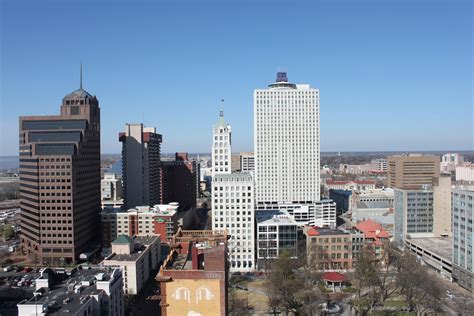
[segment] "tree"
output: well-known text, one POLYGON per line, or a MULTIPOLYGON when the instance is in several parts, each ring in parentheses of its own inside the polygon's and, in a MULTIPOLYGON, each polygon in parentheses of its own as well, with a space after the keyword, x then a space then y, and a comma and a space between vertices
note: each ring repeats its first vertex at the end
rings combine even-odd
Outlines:
POLYGON ((228 311, 230 315, 241 315, 246 312, 249 308, 248 301, 238 297, 236 286, 245 286, 247 282, 246 278, 240 275, 233 275, 229 280, 229 294, 228 292, 229 300, 229 307, 228 311))
POLYGON ((357 291, 355 297, 351 301, 351 306, 355 309, 357 313, 365 314, 372 308, 377 301, 377 293, 375 289, 379 284, 380 281, 377 274, 375 257, 371 251, 364 247, 357 258, 355 269, 350 279, 357 291))
POLYGON ((7 240, 8 240, 14 237, 15 236, 15 232, 14 228, 10 225, 4 225, 2 228, 2 234, 4 239, 7 240))
POLYGON ((300 261, 291 259, 289 252, 284 251, 280 253, 279 258, 273 261, 270 266, 270 273, 267 280, 267 289, 269 305, 275 314, 279 308, 283 308, 287 312, 292 312, 298 315, 311 315, 313 310, 310 306, 322 297, 318 288, 315 284, 313 278, 308 278, 307 269, 298 269, 300 261))

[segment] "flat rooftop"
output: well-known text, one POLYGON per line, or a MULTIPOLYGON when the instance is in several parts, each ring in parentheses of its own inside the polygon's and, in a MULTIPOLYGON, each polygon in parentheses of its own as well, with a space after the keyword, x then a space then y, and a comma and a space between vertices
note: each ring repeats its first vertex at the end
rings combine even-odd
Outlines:
MULTIPOLYGON (((40 288, 35 292, 43 292, 42 295, 39 295, 19 304, 19 305, 24 304, 32 305, 39 304, 39 305, 46 304, 48 305, 48 315, 67 315, 75 312, 82 308, 83 304, 92 298, 91 295, 95 295, 101 292, 103 290, 98 290, 96 283, 99 277, 103 281, 108 281, 110 280, 113 269, 107 269, 95 268, 93 269, 85 269, 79 270, 69 277, 67 277, 50 288, 40 288), (81 287, 81 291, 76 291, 73 289, 81 287), (83 281, 89 284, 90 285, 83 285, 83 281)), ((66 276, 57 274, 58 278, 66 276)))
POLYGON ((156 236, 135 236, 133 239, 134 244, 135 248, 133 253, 129 254, 116 254, 114 253, 105 260, 126 261, 136 261, 143 253, 147 248, 150 245, 156 241, 160 237, 155 235, 156 236))
POLYGON ((452 261, 452 249, 453 249, 450 237, 428 237, 418 238, 414 237, 416 238, 407 239, 407 241, 419 247, 437 255, 450 262, 452 261))

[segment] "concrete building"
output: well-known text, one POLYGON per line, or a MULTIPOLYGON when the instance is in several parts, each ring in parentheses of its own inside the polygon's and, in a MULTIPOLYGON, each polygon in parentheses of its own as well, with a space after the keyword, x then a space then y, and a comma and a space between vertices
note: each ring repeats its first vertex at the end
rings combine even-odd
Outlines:
POLYGON ((84 90, 82 86, 63 98, 59 115, 39 116, 23 116, 19 118, 19 159, 21 226, 21 243, 23 250, 41 263, 46 264, 72 263, 99 240, 100 184, 100 111, 98 99, 84 90))
POLYGON ((474 184, 474 164, 466 164, 462 166, 456 166, 455 170, 456 176, 455 174, 456 182, 459 182, 469 184, 474 184))
POLYGON ((411 234, 405 240, 405 247, 423 264, 429 267, 438 273, 443 277, 451 281, 453 280, 452 275, 453 270, 452 259, 452 248, 451 238, 445 237, 436 237, 432 234, 411 234))
POLYGON ((125 294, 135 295, 139 294, 150 277, 152 277, 152 271, 158 269, 161 259, 161 251, 160 236, 139 236, 130 237, 125 235, 121 235, 112 242, 112 254, 104 259, 101 264, 106 267, 119 267, 123 273, 123 284, 125 294))
POLYGON ((230 174, 232 170, 231 165, 231 145, 232 143, 231 126, 225 122, 224 117, 223 111, 221 111, 218 123, 213 127, 212 157, 212 175, 219 174, 230 174))
POLYGON ((255 268, 255 227, 254 196, 254 184, 252 176, 246 173, 231 173, 227 174, 215 174, 213 178, 212 191, 212 197, 213 201, 212 210, 212 229, 218 231, 227 230, 230 235, 230 239, 228 245, 229 249, 230 269, 232 272, 237 271, 253 271, 255 268))
POLYGON ((208 231, 184 231, 180 230, 174 238, 171 244, 171 250, 155 279, 160 283, 161 316, 180 315, 227 315, 228 309, 227 297, 228 281, 227 246, 227 237, 226 232, 208 231))
POLYGON ((414 190, 409 190, 395 189, 395 240, 400 246, 404 245, 403 240, 408 234, 425 233, 432 233, 435 237, 446 236, 451 236, 451 205, 449 197, 451 190, 450 176, 442 176, 432 180, 435 185, 425 185, 422 189, 414 190))
POLYGON ((386 230, 393 233, 395 223, 395 219, 394 204, 386 201, 367 201, 363 202, 359 201, 352 207, 351 212, 351 218, 354 223, 356 223, 367 220, 371 220, 378 223, 386 230))
POLYGON ((122 180, 121 176, 111 173, 105 173, 103 178, 101 181, 101 194, 102 208, 106 207, 112 205, 110 204, 116 205, 118 204, 119 206, 123 204, 122 193, 122 180))
POLYGON ((282 251, 287 251, 290 255, 291 258, 297 258, 298 254, 298 235, 297 230, 298 226, 292 216, 285 212, 277 211, 259 211, 256 213, 257 229, 257 265, 258 269, 268 269, 267 263, 271 260, 277 259, 282 251))
POLYGON ((117 209, 105 209, 101 212, 102 242, 104 248, 108 248, 111 244, 113 240, 117 239, 121 235, 132 237, 136 235, 161 235, 162 241, 169 240, 175 234, 178 228, 177 210, 179 206, 178 202, 165 205, 156 205, 153 207, 141 206, 127 210, 117 209))
POLYGON ((389 187, 403 189, 419 189, 424 185, 432 184, 432 179, 440 176, 440 158, 437 156, 422 155, 410 154, 411 155, 389 156, 388 159, 388 163, 387 182, 389 187))
POLYGON ((451 196, 452 192, 451 183, 451 176, 448 174, 443 174, 438 178, 433 179, 433 232, 435 236, 447 236, 452 237, 452 215, 451 196))
POLYGON ((339 181, 327 179, 325 183, 327 190, 343 190, 360 191, 371 190, 375 189, 376 182, 373 180, 365 180, 343 181, 339 181))
POLYGON ((35 280, 36 285, 36 289, 32 298, 24 300, 17 304, 19 316, 43 315, 70 315, 77 316, 92 315, 123 316, 125 313, 124 307, 123 280, 121 269, 74 269, 71 275, 62 274, 63 278, 59 277, 55 271, 49 268, 44 268, 41 272, 41 276, 35 280), (56 280, 62 280, 57 283, 56 280))
POLYGON ((447 173, 455 172, 457 166, 460 166, 464 164, 464 156, 460 154, 456 153, 446 153, 448 154, 444 154, 441 158, 440 169, 441 172, 449 172, 447 173))
POLYGON ((322 227, 336 227, 336 203, 328 198, 314 203, 307 203, 303 204, 295 203, 260 203, 256 205, 256 210, 263 211, 278 211, 285 212, 292 216, 299 226, 303 226, 308 225, 322 227))
POLYGON ((232 154, 231 157, 231 171, 234 172, 241 172, 241 155, 240 153, 238 154, 232 154))
POLYGON ((255 169, 255 158, 254 153, 248 152, 243 152, 245 153, 240 153, 240 160, 241 170, 242 172, 253 173, 255 169))
POLYGON ((375 173, 386 173, 388 170, 388 163, 387 159, 383 158, 378 158, 380 159, 375 159, 371 160, 371 168, 370 172, 375 173))
POLYGON ((122 144, 122 170, 123 182, 124 204, 126 208, 130 208, 143 205, 154 205, 161 203, 161 194, 160 190, 161 186, 160 157, 161 154, 160 149, 162 140, 162 136, 156 133, 156 128, 152 127, 146 127, 142 124, 126 124, 125 128, 125 132, 119 133, 119 139, 122 144))
POLYGON ((256 201, 260 203, 269 203, 276 202, 291 203, 296 200, 300 203, 313 203, 320 200, 320 173, 319 90, 311 88, 309 84, 294 84, 288 82, 287 74, 279 71, 275 82, 269 85, 267 89, 255 89, 254 94, 254 138, 255 162, 256 201))
POLYGON ((339 172, 343 174, 363 175, 368 173, 372 170, 372 165, 370 164, 357 165, 345 164, 340 164, 339 167, 339 172))
POLYGON ((452 255, 453 259, 453 277, 454 281, 464 288, 472 292, 474 291, 474 274, 473 270, 474 256, 474 241, 473 230, 474 210, 473 206, 474 202, 474 186, 468 186, 464 187, 458 187, 453 190, 452 195, 453 232, 453 251, 452 255))

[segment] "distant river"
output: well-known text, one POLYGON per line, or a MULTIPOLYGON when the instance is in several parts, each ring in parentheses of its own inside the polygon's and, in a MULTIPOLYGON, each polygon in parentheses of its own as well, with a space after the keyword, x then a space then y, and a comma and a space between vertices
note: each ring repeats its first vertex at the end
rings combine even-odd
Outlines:
POLYGON ((108 171, 108 172, 120 175, 122 174, 122 163, 121 159, 120 159, 112 165, 112 166, 108 171))

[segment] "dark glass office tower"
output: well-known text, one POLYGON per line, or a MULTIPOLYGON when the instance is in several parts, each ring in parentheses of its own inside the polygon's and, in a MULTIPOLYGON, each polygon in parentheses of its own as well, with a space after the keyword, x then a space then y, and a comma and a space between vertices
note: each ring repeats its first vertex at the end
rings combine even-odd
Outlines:
POLYGON ((84 90, 81 82, 81 88, 65 96, 62 102, 60 115, 48 116, 23 116, 19 118, 20 142, 20 196, 21 218, 21 242, 23 251, 29 254, 42 264, 60 265, 75 262, 82 253, 89 253, 99 239, 100 185, 100 112, 98 99, 84 90))

